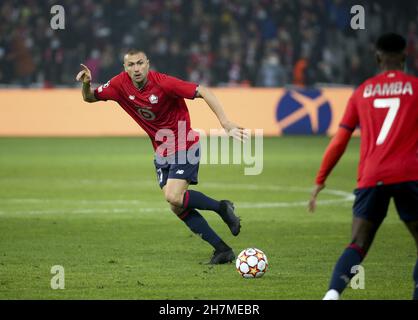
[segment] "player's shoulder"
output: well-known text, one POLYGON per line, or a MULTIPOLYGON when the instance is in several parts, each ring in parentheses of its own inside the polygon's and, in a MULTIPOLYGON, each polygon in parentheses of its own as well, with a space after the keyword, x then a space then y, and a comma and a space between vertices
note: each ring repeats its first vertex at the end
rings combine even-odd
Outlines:
POLYGON ((113 77, 105 83, 99 86, 94 91, 98 93, 96 94, 100 94, 103 92, 107 92, 106 97, 104 100, 115 100, 117 97, 121 87, 122 87, 122 83, 124 80, 124 72, 121 72, 113 77))
POLYGON ((406 73, 399 70, 394 70, 392 71, 386 71, 376 75, 367 79, 354 91, 353 96, 367 98, 376 96, 393 95, 400 94, 405 91, 416 91, 411 88, 416 88, 418 85, 418 78, 412 75, 406 73))
POLYGON ((124 79, 124 73, 126 73, 127 72, 122 72, 114 76, 105 83, 99 87, 107 87, 112 86, 110 87, 116 88, 120 86, 123 83, 124 79))
POLYGON ((159 83, 165 80, 169 77, 169 75, 153 70, 149 70, 148 75, 148 79, 157 83, 159 83))
POLYGON ((386 71, 369 78, 362 84, 367 85, 381 83, 397 82, 401 81, 402 82, 408 82, 416 84, 418 83, 418 78, 415 76, 404 72, 399 70, 392 70, 390 71, 386 71))
POLYGON ((355 88, 351 96, 351 100, 355 99, 362 96, 364 91, 364 89, 368 84, 371 79, 371 77, 363 82, 358 86, 355 88))
POLYGON ((163 91, 167 92, 171 90, 172 90, 173 87, 177 86, 180 80, 181 79, 179 79, 168 74, 167 74, 152 70, 151 69, 148 73, 148 79, 149 81, 152 85, 160 87, 163 91))
POLYGON ((396 71, 400 78, 414 83, 414 84, 418 84, 418 77, 414 76, 416 75, 409 74, 405 72, 401 71, 396 71))
POLYGON ((113 83, 111 84, 117 85, 117 86, 122 84, 130 79, 128 73, 124 71, 121 72, 110 79, 110 81, 113 83))
POLYGON ((154 70, 150 70, 148 73, 148 78, 157 82, 164 82, 181 81, 185 81, 185 80, 173 75, 160 72, 154 70))

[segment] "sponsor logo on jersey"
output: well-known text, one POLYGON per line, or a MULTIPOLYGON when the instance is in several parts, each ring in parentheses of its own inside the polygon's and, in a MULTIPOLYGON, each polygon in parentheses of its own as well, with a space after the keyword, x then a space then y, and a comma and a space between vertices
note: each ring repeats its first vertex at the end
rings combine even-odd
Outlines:
POLYGON ((184 172, 184 170, 178 170, 177 169, 176 174, 178 174, 182 175, 184 172))

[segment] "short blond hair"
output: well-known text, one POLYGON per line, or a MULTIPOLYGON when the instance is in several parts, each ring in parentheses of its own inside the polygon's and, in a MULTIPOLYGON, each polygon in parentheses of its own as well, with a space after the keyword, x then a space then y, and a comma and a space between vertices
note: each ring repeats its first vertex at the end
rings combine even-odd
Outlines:
POLYGON ((147 57, 146 53, 142 50, 136 48, 133 48, 129 49, 126 53, 126 55, 133 55, 138 53, 142 53, 146 56, 144 57, 147 57))

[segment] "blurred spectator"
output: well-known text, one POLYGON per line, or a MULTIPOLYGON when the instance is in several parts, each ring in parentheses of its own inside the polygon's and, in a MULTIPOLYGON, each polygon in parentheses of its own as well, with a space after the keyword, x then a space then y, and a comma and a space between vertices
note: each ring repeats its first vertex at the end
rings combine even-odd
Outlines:
POLYGON ((361 63, 360 59, 357 55, 353 55, 350 59, 348 63, 349 67, 347 72, 345 73, 346 77, 345 78, 344 83, 351 84, 356 85, 354 84, 360 83, 364 81, 363 76, 361 72, 361 63))
POLYGON ((260 87, 275 87, 286 86, 287 80, 283 66, 280 63, 279 57, 277 55, 270 53, 263 60, 262 65, 259 72, 258 79, 256 85, 260 87))
POLYGON ((85 62, 85 64, 91 71, 91 75, 93 79, 98 79, 100 74, 101 64, 100 54, 99 50, 95 49, 93 49, 89 57, 85 62))
MULTIPOLYGON (((101 55, 100 60, 98 63, 100 66, 100 72, 99 76, 100 82, 105 82, 107 81, 116 74, 118 73, 118 69, 119 69, 115 64, 115 59, 117 59, 116 52, 115 53, 114 48, 109 42, 105 47, 101 55)), ((117 61, 119 66, 120 67, 122 63, 121 61, 117 61)))
POLYGON ((303 86, 307 85, 307 75, 308 61, 306 57, 301 57, 300 59, 296 61, 293 71, 293 84, 299 87, 303 87, 303 86))
POLYGON ((149 55, 152 67, 163 73, 169 73, 184 79, 203 83, 212 86, 282 86, 291 83, 301 86, 327 82, 342 84, 357 85, 377 70, 372 54, 373 45, 379 33, 390 31, 401 33, 407 37, 409 57, 407 63, 410 73, 418 73, 418 41, 417 26, 418 6, 416 0, 403 0, 397 3, 390 0, 371 1, 361 0, 140 0, 101 1, 87 0, 63 0, 59 2, 65 9, 66 30, 52 30, 49 23, 52 1, 32 0, 1 0, 0 8, 0 84, 58 86, 75 86, 74 74, 83 62, 92 67, 94 81, 103 83, 122 70, 123 52, 132 47, 141 48, 149 55), (366 30, 352 30, 350 26, 351 15, 350 8, 354 5, 363 5, 366 13, 366 30))
POLYGON ((11 43, 10 56, 13 61, 14 69, 14 73, 19 84, 25 87, 29 86, 32 80, 33 75, 35 70, 35 66, 30 50, 31 45, 32 47, 32 42, 30 38, 25 36, 23 28, 19 28, 14 31, 11 39, 11 43))

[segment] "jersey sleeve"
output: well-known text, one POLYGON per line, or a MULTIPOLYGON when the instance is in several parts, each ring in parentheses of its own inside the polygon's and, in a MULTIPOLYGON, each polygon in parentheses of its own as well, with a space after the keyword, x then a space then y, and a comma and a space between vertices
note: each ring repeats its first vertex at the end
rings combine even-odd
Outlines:
POLYGON ((318 171, 315 182, 319 185, 324 184, 328 176, 339 160, 343 154, 351 137, 352 133, 356 128, 359 122, 359 118, 356 103, 356 90, 352 95, 349 100, 344 114, 342 119, 340 123, 340 127, 328 146, 324 154, 319 171, 318 171))
POLYGON ((199 84, 182 80, 175 77, 160 73, 155 73, 155 80, 168 95, 175 97, 190 99, 194 99, 196 94, 196 90, 199 84))
POLYGON ((345 151, 352 134, 352 131, 348 131, 343 128, 339 128, 336 134, 331 141, 328 146, 324 154, 319 171, 318 172, 315 181, 317 185, 324 184, 328 176, 339 160, 345 151))
POLYGON ((350 98, 347 105, 345 112, 342 119, 340 123, 340 127, 344 128, 350 131, 354 131, 359 123, 359 118, 358 111, 356 103, 356 95, 357 89, 350 98))
POLYGON ((102 85, 101 85, 94 90, 94 95, 96 99, 104 101, 111 100, 117 101, 119 96, 118 91, 116 87, 117 86, 117 82, 115 78, 113 78, 106 83, 102 85))

